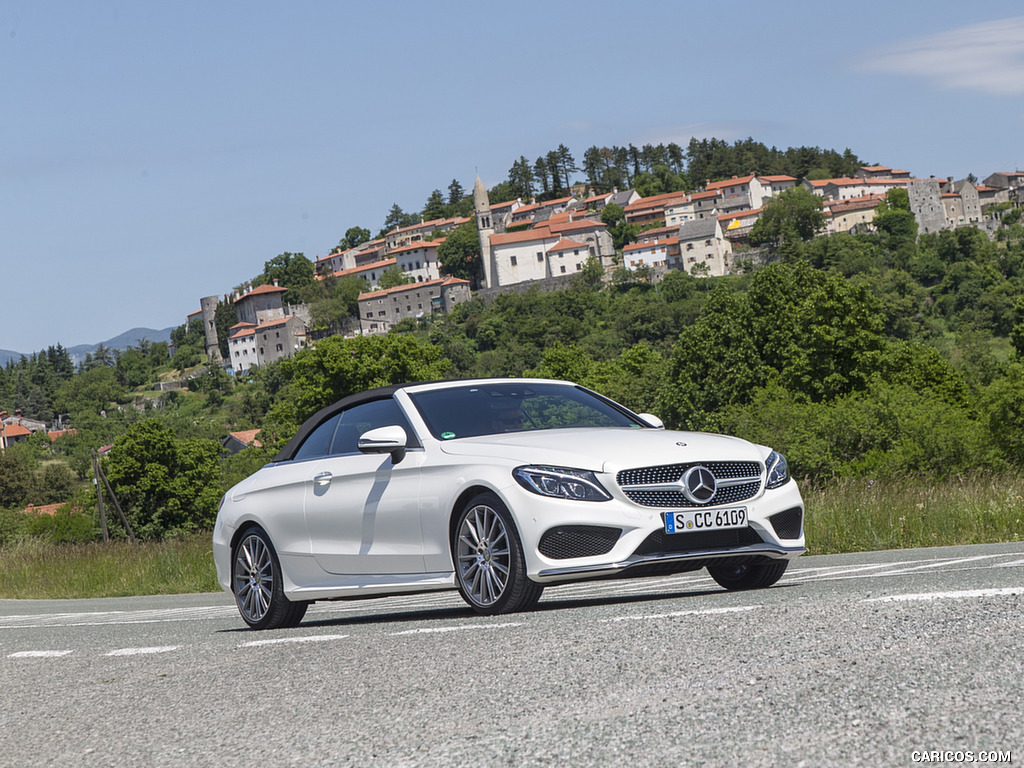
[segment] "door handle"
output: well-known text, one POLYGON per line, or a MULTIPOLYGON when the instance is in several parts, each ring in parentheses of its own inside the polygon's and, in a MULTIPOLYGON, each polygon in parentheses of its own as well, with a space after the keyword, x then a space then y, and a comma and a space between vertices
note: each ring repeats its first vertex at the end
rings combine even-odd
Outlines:
POLYGON ((314 477, 313 480, 314 484, 318 486, 325 486, 330 485, 333 477, 332 473, 328 472, 322 472, 314 477))

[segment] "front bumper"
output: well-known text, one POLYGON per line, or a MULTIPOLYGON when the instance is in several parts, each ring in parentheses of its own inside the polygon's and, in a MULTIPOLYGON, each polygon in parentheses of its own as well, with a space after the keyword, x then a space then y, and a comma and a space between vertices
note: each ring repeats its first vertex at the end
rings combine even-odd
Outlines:
POLYGON ((795 481, 791 481, 780 488, 766 491, 741 504, 747 509, 748 528, 693 533, 665 534, 663 514, 674 510, 641 506, 619 497, 606 502, 575 502, 541 497, 516 488, 505 488, 506 500, 515 517, 522 541, 529 579, 542 583, 553 583, 606 576, 683 571, 738 558, 753 562, 769 559, 794 559, 806 551, 803 530, 804 505, 795 481))

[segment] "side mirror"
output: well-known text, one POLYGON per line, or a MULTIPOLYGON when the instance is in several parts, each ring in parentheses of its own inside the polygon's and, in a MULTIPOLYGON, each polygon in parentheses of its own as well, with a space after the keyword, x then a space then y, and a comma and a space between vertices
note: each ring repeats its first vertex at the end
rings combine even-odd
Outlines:
POLYGON ((366 454, 377 454, 390 453, 394 464, 399 463, 405 457, 407 444, 407 436, 405 430, 398 425, 382 427, 367 431, 359 437, 357 445, 359 451, 366 454))
POLYGON ((638 414, 639 418, 650 426, 656 429, 665 429, 664 424, 660 418, 651 414, 645 413, 638 414))

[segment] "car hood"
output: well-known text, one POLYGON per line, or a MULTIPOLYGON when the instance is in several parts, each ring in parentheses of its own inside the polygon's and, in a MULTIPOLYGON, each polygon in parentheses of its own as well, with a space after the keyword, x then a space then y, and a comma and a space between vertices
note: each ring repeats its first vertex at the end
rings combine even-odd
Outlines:
POLYGON ((769 450, 739 438, 702 433, 647 429, 617 428, 583 428, 519 432, 460 439, 441 443, 440 448, 444 453, 455 456, 487 457, 506 460, 521 464, 539 464, 611 472, 624 468, 695 462, 724 461, 763 461, 769 450))

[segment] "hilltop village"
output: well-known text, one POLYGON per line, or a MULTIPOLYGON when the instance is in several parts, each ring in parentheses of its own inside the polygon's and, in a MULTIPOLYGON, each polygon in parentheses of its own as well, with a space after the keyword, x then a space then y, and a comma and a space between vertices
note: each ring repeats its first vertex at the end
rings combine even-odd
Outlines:
MULTIPOLYGON (((476 294, 484 297, 537 285, 546 290, 559 287, 589 265, 599 265, 607 279, 615 269, 642 270, 654 282, 670 270, 682 270, 699 277, 728 275, 758 259, 758 252, 750 247, 749 237, 768 200, 799 186, 821 199, 823 223, 818 236, 872 231, 879 205, 892 190, 905 190, 920 234, 966 226, 994 229, 999 221, 989 213, 994 207, 1019 206, 1024 198, 1024 172, 996 172, 980 182, 947 178, 912 178, 910 172, 882 166, 864 166, 852 177, 807 181, 784 175, 751 175, 707 182, 700 190, 641 197, 634 189, 597 194, 577 184, 569 196, 543 201, 517 199, 492 205, 479 177, 473 189, 473 217, 437 219, 390 230, 382 236, 315 260, 317 279, 361 277, 368 288, 358 296, 358 318, 353 318, 346 335, 382 334, 405 319, 446 312, 476 294), (481 266, 474 282, 444 273, 437 250, 454 229, 475 219, 481 266), (617 250, 602 213, 612 205, 620 207, 626 223, 637 225, 641 232, 617 250), (377 285, 385 273, 397 269, 405 276, 405 284, 389 287, 377 285)), ((200 310, 189 316, 188 322, 202 320, 208 358, 238 374, 291 356, 311 343, 309 307, 284 302, 285 288, 275 284, 247 286, 232 296, 202 298, 200 310), (229 331, 229 359, 224 361, 214 316, 219 301, 233 301, 238 321, 229 331)))

